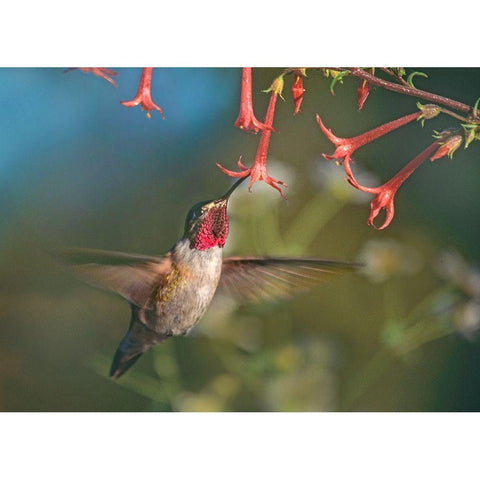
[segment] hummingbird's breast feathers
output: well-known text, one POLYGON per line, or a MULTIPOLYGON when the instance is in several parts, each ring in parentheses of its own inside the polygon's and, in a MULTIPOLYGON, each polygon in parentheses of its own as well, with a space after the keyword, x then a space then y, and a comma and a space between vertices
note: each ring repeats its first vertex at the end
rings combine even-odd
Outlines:
POLYGON ((176 244, 172 250, 172 260, 185 279, 188 278, 195 283, 197 282, 204 283, 209 283, 213 282, 217 284, 221 274, 222 262, 222 249, 218 246, 203 250, 192 249, 188 239, 182 239, 176 244))
POLYGON ((171 266, 169 272, 164 276, 162 284, 155 293, 152 308, 144 311, 144 322, 159 332, 175 335, 187 333, 201 318, 210 304, 218 285, 222 268, 222 248, 216 247, 201 251, 190 248, 190 243, 188 239, 181 239, 171 251, 171 266))

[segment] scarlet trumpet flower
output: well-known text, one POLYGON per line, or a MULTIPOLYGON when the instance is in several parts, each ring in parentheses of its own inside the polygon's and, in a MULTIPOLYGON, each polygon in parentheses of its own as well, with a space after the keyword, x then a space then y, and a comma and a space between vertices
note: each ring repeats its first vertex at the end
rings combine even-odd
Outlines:
POLYGON ((136 106, 140 104, 143 110, 147 111, 147 117, 151 118, 150 110, 157 110, 164 120, 165 119, 162 108, 155 104, 152 99, 151 94, 151 87, 153 67, 142 68, 142 72, 137 92, 134 98, 130 101, 122 101, 120 102, 123 106, 128 107, 132 107, 136 106))
POLYGON ((348 182, 357 189, 375 195, 371 202, 370 209, 370 215, 367 221, 368 224, 379 230, 385 229, 391 222, 394 216, 394 198, 397 191, 403 183, 423 162, 431 156, 440 145, 440 141, 437 140, 419 154, 404 167, 390 180, 381 186, 373 188, 363 186, 358 184, 351 171, 349 163, 344 166, 348 176, 348 182), (382 209, 385 209, 386 215, 384 222, 381 227, 376 227, 374 221, 382 209))
POLYGON ((331 130, 326 127, 323 123, 320 116, 317 113, 316 119, 322 131, 326 136, 336 147, 335 151, 332 155, 322 154, 325 159, 337 159, 350 160, 351 155, 359 148, 372 141, 418 118, 423 114, 421 110, 384 124, 380 126, 355 137, 347 138, 341 138, 334 135, 331 130))
POLYGON ((332 155, 322 154, 323 157, 328 160, 335 159, 340 159, 338 163, 343 163, 346 174, 350 177, 351 171, 350 163, 352 160, 351 156, 357 149, 374 140, 394 130, 411 122, 416 119, 427 118, 432 118, 432 110, 428 104, 425 109, 402 117, 382 125, 355 137, 347 138, 336 137, 331 130, 326 127, 317 113, 316 117, 317 121, 322 131, 327 137, 336 147, 335 151, 332 155))
POLYGON ((248 168, 244 166, 240 157, 238 164, 240 171, 237 172, 229 170, 217 163, 217 166, 226 174, 233 177, 242 178, 250 175, 249 191, 255 182, 259 181, 263 181, 279 191, 283 198, 282 190, 277 186, 288 187, 285 183, 279 180, 274 179, 267 174, 266 163, 269 143, 273 127, 273 122, 277 97, 282 91, 284 82, 282 76, 275 80, 270 88, 271 94, 269 103, 265 119, 265 127, 262 131, 254 162, 252 166, 248 168))
POLYGON ((246 67, 242 69, 241 91, 240 108, 239 114, 234 124, 235 127, 256 133, 260 130, 264 130, 268 128, 265 124, 257 120, 253 111, 252 88, 252 71, 251 67, 246 67))
MULTIPOLYGON (((84 67, 79 67, 78 69, 85 73, 91 73, 98 77, 103 79, 110 83, 116 87, 117 85, 115 81, 111 76, 116 76, 117 72, 107 68, 91 67, 86 68, 84 67)), ((77 68, 68 68, 70 69, 65 70, 64 73, 68 72, 77 68)))

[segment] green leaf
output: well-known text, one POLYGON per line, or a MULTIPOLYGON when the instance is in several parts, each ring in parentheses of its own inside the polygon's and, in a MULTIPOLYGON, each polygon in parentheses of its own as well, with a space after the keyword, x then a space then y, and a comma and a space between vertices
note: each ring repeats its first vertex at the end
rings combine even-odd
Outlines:
POLYGON ((413 84, 413 78, 416 76, 421 76, 427 78, 428 78, 428 75, 422 72, 420 72, 414 71, 416 72, 412 72, 407 78, 407 82, 412 88, 416 88, 413 84))
POLYGON ((465 141, 464 149, 467 149, 471 142, 477 139, 477 131, 478 125, 472 124, 461 124, 464 129, 465 141))
POLYGON ((473 116, 476 117, 477 117, 477 113, 480 100, 480 96, 476 101, 474 105, 473 112, 473 116))
POLYGON ((330 93, 331 91, 332 95, 335 95, 334 90, 334 86, 335 86, 337 82, 343 83, 343 77, 347 76, 350 72, 349 70, 345 70, 338 73, 332 80, 330 86, 330 93))

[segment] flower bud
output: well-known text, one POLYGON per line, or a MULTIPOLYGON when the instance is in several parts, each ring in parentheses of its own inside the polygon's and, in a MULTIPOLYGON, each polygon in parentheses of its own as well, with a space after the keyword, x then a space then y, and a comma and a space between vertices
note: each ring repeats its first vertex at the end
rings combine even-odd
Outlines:
POLYGON ((362 110, 364 104, 370 92, 370 88, 369 83, 365 80, 360 80, 357 89, 357 95, 358 111, 362 110))
POLYGON ((440 146, 435 153, 430 159, 432 161, 443 157, 447 155, 451 160, 455 151, 461 146, 463 139, 461 135, 457 134, 450 137, 444 142, 440 144, 440 146))
POLYGON ((294 103, 294 115, 299 113, 305 91, 303 83, 303 76, 305 76, 305 68, 301 69, 296 69, 294 73, 294 79, 292 85, 292 96, 294 103))
POLYGON ((418 120, 422 120, 422 127, 423 125, 424 120, 426 120, 431 119, 435 117, 440 113, 441 113, 441 109, 442 108, 437 105, 431 104, 423 105, 419 102, 417 102, 417 106, 422 113, 421 114, 418 118, 418 120))

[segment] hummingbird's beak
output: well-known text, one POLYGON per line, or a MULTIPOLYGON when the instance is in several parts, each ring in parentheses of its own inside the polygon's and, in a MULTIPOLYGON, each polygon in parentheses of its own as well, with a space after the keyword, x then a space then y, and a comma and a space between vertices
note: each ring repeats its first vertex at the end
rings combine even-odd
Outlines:
POLYGON ((246 175, 245 177, 241 178, 235 182, 232 186, 227 192, 226 194, 219 198, 227 202, 230 196, 233 192, 247 177, 246 175))

